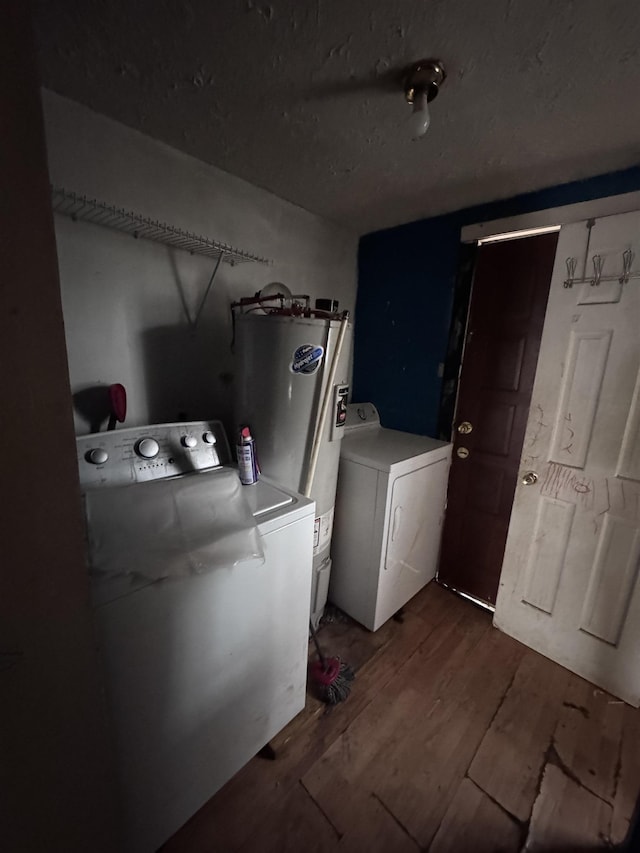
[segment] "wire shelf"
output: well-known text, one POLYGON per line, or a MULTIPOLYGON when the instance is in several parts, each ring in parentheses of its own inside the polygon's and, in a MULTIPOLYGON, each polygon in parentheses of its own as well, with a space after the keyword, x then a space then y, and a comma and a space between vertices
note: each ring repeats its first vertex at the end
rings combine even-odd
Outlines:
POLYGON ((236 248, 225 243, 204 237, 115 206, 59 187, 51 187, 53 211, 68 216, 73 220, 94 223, 132 236, 137 239, 146 239, 189 252, 221 260, 232 265, 249 262, 268 264, 270 260, 236 248))

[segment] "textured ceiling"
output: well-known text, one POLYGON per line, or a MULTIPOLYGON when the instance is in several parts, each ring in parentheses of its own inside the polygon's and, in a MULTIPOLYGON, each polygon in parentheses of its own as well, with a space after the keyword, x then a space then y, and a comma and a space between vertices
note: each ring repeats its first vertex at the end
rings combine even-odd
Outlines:
POLYGON ((361 233, 631 165, 640 161, 640 17, 637 0, 370 0, 88 0, 35 0, 33 7, 44 85, 145 133, 361 233), (398 83, 398 71, 411 62, 430 56, 442 58, 449 76, 432 108, 432 124, 425 138, 413 141, 405 124, 409 111, 398 83))

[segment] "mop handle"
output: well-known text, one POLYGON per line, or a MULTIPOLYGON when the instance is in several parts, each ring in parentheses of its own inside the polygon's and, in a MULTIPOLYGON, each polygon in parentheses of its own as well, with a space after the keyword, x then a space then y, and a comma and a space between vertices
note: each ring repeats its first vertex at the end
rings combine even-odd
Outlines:
MULTIPOLYGON (((315 427, 313 445, 303 495, 309 499, 314 479, 320 446, 323 427, 331 396, 332 388, 336 373, 349 318, 349 312, 345 311, 342 316, 340 329, 323 399, 321 409, 315 427)), ((309 626, 315 648, 323 670, 327 670, 326 660, 321 650, 314 627, 310 619, 309 626)))
POLYGON ((309 624, 310 630, 317 654, 321 664, 322 668, 326 671, 327 667, 325 658, 322 652, 318 641, 316 632, 310 619, 309 624))

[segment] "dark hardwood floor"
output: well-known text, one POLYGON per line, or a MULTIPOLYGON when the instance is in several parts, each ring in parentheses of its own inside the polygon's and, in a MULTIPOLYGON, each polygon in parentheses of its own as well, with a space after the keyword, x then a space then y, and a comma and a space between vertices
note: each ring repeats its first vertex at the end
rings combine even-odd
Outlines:
POLYGON ((163 853, 209 853, 217 850, 250 853, 306 853, 332 851, 463 853, 467 851, 576 851, 605 849, 624 840, 640 786, 640 713, 492 628, 490 615, 432 583, 406 606, 402 623, 392 619, 374 635, 347 619, 324 625, 319 638, 330 654, 340 654, 358 670, 350 699, 331 709, 309 695, 306 709, 272 742, 277 760, 253 759, 163 847, 163 853))

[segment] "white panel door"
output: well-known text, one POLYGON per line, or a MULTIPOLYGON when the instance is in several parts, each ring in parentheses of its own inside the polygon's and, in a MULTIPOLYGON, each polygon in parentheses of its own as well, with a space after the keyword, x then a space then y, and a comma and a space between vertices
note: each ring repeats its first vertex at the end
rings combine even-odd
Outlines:
POLYGON ((496 626, 536 650, 635 705, 640 705, 640 585, 637 580, 640 557, 640 278, 621 281, 624 251, 633 251, 632 273, 640 269, 640 216, 640 212, 598 219, 592 229, 587 253, 588 228, 586 221, 561 228, 537 371, 495 613, 496 626), (576 276, 581 276, 586 252, 586 276, 594 278, 594 269, 600 265, 602 280, 565 286, 568 258, 577 258, 576 276), (537 474, 537 481, 527 485, 522 480, 529 471, 537 474))

